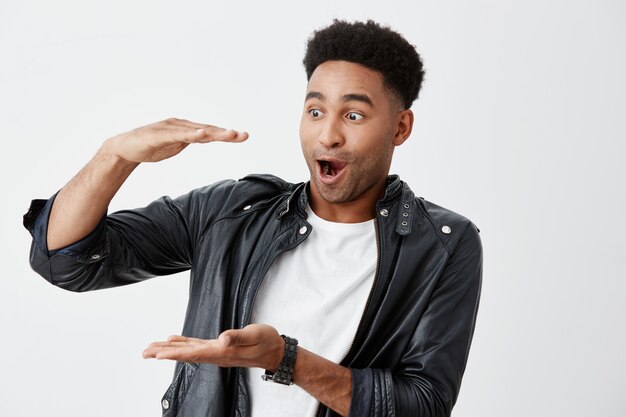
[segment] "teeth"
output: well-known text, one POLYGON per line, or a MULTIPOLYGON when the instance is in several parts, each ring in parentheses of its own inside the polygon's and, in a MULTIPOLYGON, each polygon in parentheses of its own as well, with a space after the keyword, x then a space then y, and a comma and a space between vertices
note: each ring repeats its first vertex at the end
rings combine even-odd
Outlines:
POLYGON ((324 163, 323 169, 324 167, 324 173, 325 175, 329 175, 331 174, 330 163, 326 161, 324 163))

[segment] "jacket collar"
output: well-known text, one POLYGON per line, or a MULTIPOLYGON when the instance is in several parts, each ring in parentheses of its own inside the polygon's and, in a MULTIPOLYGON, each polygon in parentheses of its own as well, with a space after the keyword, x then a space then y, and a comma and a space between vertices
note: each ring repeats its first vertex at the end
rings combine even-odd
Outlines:
MULTIPOLYGON (((407 184, 400 180, 398 175, 393 174, 387 177, 387 184, 384 195, 376 204, 377 216, 388 217, 392 217, 396 223, 396 231, 401 235, 406 235, 410 233, 412 228, 412 221, 416 203, 414 194, 407 184)), ((308 192, 310 185, 310 180, 305 183, 296 183, 285 201, 280 205, 276 211, 276 217, 279 219, 292 210, 298 213, 302 218, 306 218, 306 208, 308 201, 308 192)))

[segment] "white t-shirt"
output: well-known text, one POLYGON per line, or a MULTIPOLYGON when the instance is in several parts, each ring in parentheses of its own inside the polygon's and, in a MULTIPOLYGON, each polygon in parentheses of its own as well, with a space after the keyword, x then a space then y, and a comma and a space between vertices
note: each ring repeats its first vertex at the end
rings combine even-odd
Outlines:
MULTIPOLYGON (((312 227, 311 235, 295 249, 279 255, 269 270, 258 292, 252 310, 251 323, 265 323, 273 326, 281 333, 297 339, 301 346, 338 364, 345 357, 354 337, 373 283, 377 260, 377 254, 374 219, 360 223, 337 223, 324 220, 307 207, 308 220, 312 227)), ((318 401, 304 390, 296 385, 288 386, 260 379, 265 370, 258 368, 247 368, 247 376, 253 417, 275 417, 314 416, 318 401)))

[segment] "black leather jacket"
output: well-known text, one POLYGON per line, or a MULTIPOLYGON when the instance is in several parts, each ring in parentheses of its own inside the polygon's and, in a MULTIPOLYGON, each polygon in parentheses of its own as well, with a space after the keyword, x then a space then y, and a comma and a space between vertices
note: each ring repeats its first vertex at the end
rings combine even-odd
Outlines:
MULTIPOLYGON (((216 338, 224 329, 244 327, 248 323, 255 294, 263 277, 278 254, 296 247, 311 233, 311 225, 306 221, 307 183, 291 184, 270 175, 251 175, 238 181, 226 180, 195 190, 175 199, 163 197, 141 209, 120 211, 105 217, 90 235, 70 246, 51 252, 46 249, 47 220, 54 196, 48 200, 33 200, 23 223, 33 236, 30 257, 32 268, 54 285, 72 291, 87 291, 133 283, 155 276, 190 270, 190 293, 183 334, 201 338, 216 338)), ((352 345, 342 364, 352 369, 353 385, 350 416, 448 416, 457 398, 474 330, 482 279, 482 247, 478 228, 467 218, 418 197, 396 176, 389 176, 385 195, 376 205, 378 265, 372 290, 352 345)), ((249 416, 249 409, 245 372, 240 368, 223 369, 212 365, 176 362, 173 381, 162 398, 163 416, 249 416)), ((336 415, 321 405, 318 415, 336 415)))

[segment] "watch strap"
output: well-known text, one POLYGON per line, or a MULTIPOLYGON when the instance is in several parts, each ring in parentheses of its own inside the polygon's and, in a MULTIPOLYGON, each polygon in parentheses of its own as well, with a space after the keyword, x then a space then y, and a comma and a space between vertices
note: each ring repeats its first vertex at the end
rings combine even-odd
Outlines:
POLYGON ((262 375, 262 379, 266 381, 271 381, 286 385, 291 385, 293 384, 292 380, 294 371, 297 352, 297 348, 298 340, 285 335, 281 335, 285 342, 283 357, 275 373, 266 370, 264 375, 262 375))

